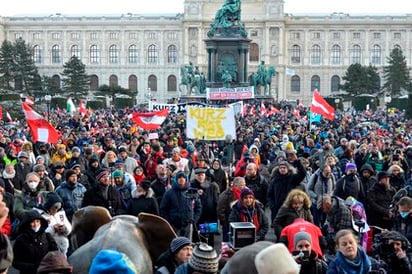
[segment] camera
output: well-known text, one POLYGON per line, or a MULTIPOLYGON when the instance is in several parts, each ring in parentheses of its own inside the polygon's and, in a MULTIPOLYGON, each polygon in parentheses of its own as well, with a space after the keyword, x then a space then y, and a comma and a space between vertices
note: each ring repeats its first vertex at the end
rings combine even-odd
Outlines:
POLYGON ((199 224, 199 233, 202 234, 219 234, 219 230, 218 223, 202 223, 204 224, 199 224))
POLYGON ((400 160, 399 159, 399 155, 398 154, 394 154, 393 156, 393 160, 396 161, 400 160))

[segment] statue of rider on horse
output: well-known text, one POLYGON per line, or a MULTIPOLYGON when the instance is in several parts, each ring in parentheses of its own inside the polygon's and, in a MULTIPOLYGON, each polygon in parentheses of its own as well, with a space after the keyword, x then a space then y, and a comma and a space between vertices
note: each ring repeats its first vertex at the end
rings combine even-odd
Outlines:
POLYGON ((252 74, 250 77, 250 84, 254 87, 255 93, 256 94, 260 94, 261 87, 262 89, 263 87, 264 95, 268 95, 269 94, 272 78, 276 73, 275 67, 271 66, 268 68, 265 67, 265 63, 266 62, 262 61, 258 68, 257 72, 252 74))
POLYGON ((199 68, 198 66, 194 66, 192 62, 189 62, 189 65, 183 65, 180 67, 180 71, 181 81, 179 85, 179 89, 180 91, 183 95, 200 94, 204 93, 206 88, 206 80, 204 74, 199 72, 199 68))

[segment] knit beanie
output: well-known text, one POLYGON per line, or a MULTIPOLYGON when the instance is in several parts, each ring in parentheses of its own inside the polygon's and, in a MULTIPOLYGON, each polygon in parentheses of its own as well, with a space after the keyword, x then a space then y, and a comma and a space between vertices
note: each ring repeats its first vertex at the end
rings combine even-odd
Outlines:
POLYGON ((112 177, 114 178, 119 177, 123 177, 123 175, 124 175, 122 170, 117 170, 119 169, 115 170, 116 171, 112 172, 112 177))
POLYGON ((112 249, 105 249, 98 252, 92 261, 89 269, 89 273, 98 274, 110 274, 114 273, 125 274, 133 274, 138 273, 135 266, 127 255, 116 250, 112 249))
POLYGON ((146 191, 148 191, 151 185, 151 181, 146 179, 144 179, 139 185, 146 191))
POLYGON ((66 171, 65 176, 67 182, 68 180, 68 178, 74 174, 75 174, 77 173, 73 170, 70 169, 66 171))
POLYGON ((297 245, 299 241, 303 240, 310 241, 308 242, 312 243, 312 240, 311 235, 304 231, 303 231, 296 233, 294 236, 294 247, 296 247, 296 245, 297 245))
POLYGON ((184 237, 178 237, 174 239, 173 239, 171 243, 170 244, 170 251, 172 254, 176 254, 184 247, 190 245, 192 245, 192 243, 188 238, 184 237))
POLYGON ((258 253, 255 258, 255 264, 258 274, 298 274, 300 270, 299 265, 295 261, 284 244, 278 243, 265 248, 258 253))
POLYGON ((195 271, 202 273, 218 273, 218 264, 219 258, 214 248, 204 243, 201 243, 195 247, 193 251, 192 255, 189 260, 189 266, 195 271))
POLYGON ((350 162, 346 164, 345 169, 345 173, 349 171, 350 169, 354 169, 357 170, 357 168, 355 164, 354 163, 350 163, 350 162))
POLYGON ((106 175, 109 175, 109 171, 106 169, 101 169, 97 171, 96 176, 96 180, 99 181, 100 181, 101 178, 106 175))
POLYGON ((62 252, 58 251, 50 251, 45 255, 41 261, 37 271, 38 274, 55 273, 72 273, 72 267, 68 262, 66 257, 62 252))
POLYGON ((247 195, 251 195, 255 196, 253 191, 250 189, 246 187, 242 189, 240 195, 240 199, 243 200, 243 198, 247 195))

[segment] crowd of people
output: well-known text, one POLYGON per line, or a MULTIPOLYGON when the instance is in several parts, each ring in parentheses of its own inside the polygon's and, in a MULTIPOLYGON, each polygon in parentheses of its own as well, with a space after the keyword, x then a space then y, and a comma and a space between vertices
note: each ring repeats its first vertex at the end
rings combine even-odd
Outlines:
MULTIPOLYGON (((337 111, 335 120, 312 124, 306 117, 307 108, 300 105, 294 107, 284 106, 278 114, 269 116, 247 111, 237 118, 236 136, 228 136, 222 141, 194 140, 186 137, 185 114, 170 114, 158 130, 145 131, 137 127, 127 116, 133 109, 98 110, 86 116, 54 112, 48 115, 62 135, 58 144, 33 143, 28 126, 23 122, 0 126, 0 190, 3 202, 8 211, 1 227, 0 245, 9 246, 8 236, 14 242, 12 252, 6 252, 3 261, 12 253, 15 257, 7 260, 22 273, 40 273, 50 254, 61 254, 63 274, 71 270, 64 259, 74 251, 69 244, 73 215, 80 208, 91 205, 105 207, 112 216, 127 214, 136 216, 142 212, 161 216, 172 226, 178 237, 170 243, 170 247, 154 264, 156 273, 218 273, 237 250, 216 245, 220 241, 225 244, 231 242, 230 224, 234 222, 247 222, 253 224, 256 232, 256 241, 265 241, 272 232, 274 241, 285 245, 297 263, 301 265, 300 273, 368 273, 384 269, 388 273, 412 273, 412 143, 412 128, 402 112, 361 112, 353 110, 337 111), (208 270, 196 255, 206 253, 215 259, 208 270)), ((256 100, 249 104, 249 108, 260 108, 261 102, 256 100)), ((0 270, 7 271, 1 260, 0 270)), ((110 256, 110 250, 100 256, 110 256)), ((93 269, 100 269, 96 261, 93 269)), ((278 273, 274 265, 272 273, 278 273)))

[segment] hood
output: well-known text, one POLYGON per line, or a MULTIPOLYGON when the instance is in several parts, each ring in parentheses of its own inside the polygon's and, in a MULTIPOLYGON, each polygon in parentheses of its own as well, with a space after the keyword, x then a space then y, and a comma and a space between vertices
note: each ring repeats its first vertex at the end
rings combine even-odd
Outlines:
POLYGON ((254 144, 249 147, 249 152, 253 151, 251 150, 255 148, 257 151, 258 154, 259 152, 259 148, 255 145, 254 144))
POLYGON ((375 173, 375 171, 371 165, 367 163, 363 164, 360 170, 360 174, 361 173, 365 170, 369 170, 371 173, 371 175, 374 175, 375 173))
POLYGON ((30 210, 25 213, 20 226, 20 232, 23 232, 30 228, 30 224, 33 220, 38 219, 41 221, 41 229, 39 230, 43 231, 48 227, 48 223, 47 220, 40 215, 39 211, 35 210, 30 210))

